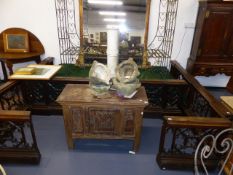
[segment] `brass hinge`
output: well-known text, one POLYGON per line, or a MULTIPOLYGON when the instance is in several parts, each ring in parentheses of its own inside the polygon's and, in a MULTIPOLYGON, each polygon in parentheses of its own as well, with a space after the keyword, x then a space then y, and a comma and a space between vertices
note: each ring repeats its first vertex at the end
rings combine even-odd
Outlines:
POLYGON ((206 18, 208 18, 210 14, 210 13, 209 9, 207 12, 206 10, 205 17, 206 18))
POLYGON ((199 49, 198 48, 197 56, 200 56, 201 55, 201 51, 203 50, 199 49))

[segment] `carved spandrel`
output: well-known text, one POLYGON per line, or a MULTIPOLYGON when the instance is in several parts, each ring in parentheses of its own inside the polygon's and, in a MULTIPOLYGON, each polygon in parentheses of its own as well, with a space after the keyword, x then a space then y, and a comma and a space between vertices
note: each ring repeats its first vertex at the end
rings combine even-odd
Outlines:
POLYGON ((120 117, 120 111, 115 109, 109 109, 93 108, 89 108, 88 111, 89 125, 90 129, 89 132, 95 134, 100 134, 117 135, 116 130, 117 124, 116 126, 117 118, 118 117, 120 117))
POLYGON ((77 133, 83 133, 84 131, 84 127, 82 113, 83 113, 82 108, 73 108, 72 111, 72 132, 77 133))

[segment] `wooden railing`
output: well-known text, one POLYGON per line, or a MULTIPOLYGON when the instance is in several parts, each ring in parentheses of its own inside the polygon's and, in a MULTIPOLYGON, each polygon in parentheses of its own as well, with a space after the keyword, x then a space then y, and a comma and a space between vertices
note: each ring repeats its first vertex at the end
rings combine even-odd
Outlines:
MULTIPOLYGON (((147 113, 151 117, 163 119, 163 115, 172 116, 174 118, 191 116, 193 119, 190 124, 200 117, 205 118, 200 125, 196 125, 190 129, 189 127, 185 128, 180 126, 176 127, 172 124, 166 124, 166 118, 164 125, 166 125, 166 132, 162 132, 161 139, 161 144, 172 138, 173 148, 175 143, 180 143, 176 147, 176 149, 167 149, 161 145, 160 148, 157 159, 161 168, 170 168, 174 167, 179 168, 184 168, 178 163, 180 160, 184 161, 188 160, 189 165, 193 167, 193 151, 197 145, 198 140, 197 136, 202 136, 210 132, 214 132, 213 128, 217 126, 219 130, 226 127, 220 126, 216 123, 214 123, 215 118, 221 118, 225 120, 229 119, 233 120, 233 114, 229 111, 219 102, 184 69, 175 61, 171 61, 171 68, 170 73, 173 75, 174 79, 156 80, 143 80, 141 83, 146 89, 149 102, 149 106, 145 110, 145 116, 147 113), (214 126, 210 126, 208 130, 202 130, 204 124, 209 121, 213 121, 214 126), (176 142, 180 139, 185 140, 191 140, 188 142, 176 142), (187 133, 188 133, 192 134, 191 138, 187 133), (189 152, 184 152, 184 150, 189 150, 189 152)), ((88 84, 88 78, 70 77, 56 77, 49 81, 16 81, 8 82, 0 88, 0 101, 3 109, 17 109, 16 106, 20 107, 24 106, 34 113, 45 114, 47 115, 57 113, 61 114, 61 107, 56 103, 56 99, 63 89, 66 84, 88 84), (5 100, 9 97, 14 100, 5 100)), ((178 120, 179 125, 182 125, 183 120, 178 120)))
MULTIPOLYGON (((187 85, 183 91, 183 99, 181 107, 183 112, 183 116, 168 116, 164 118, 163 126, 162 128, 160 140, 160 146, 159 151, 157 155, 157 161, 161 169, 193 169, 194 165, 194 154, 196 149, 199 142, 205 135, 210 134, 215 134, 224 129, 231 127, 232 125, 233 114, 227 109, 218 101, 202 86, 175 61, 171 61, 171 73, 174 77, 185 81, 187 85)), ((220 158, 216 157, 209 161, 208 166, 211 167, 216 167, 216 162, 218 162, 220 158)))
POLYGON ((41 156, 37 146, 34 130, 33 125, 31 121, 31 112, 29 111, 2 110, 1 110, 0 111, 0 162, 15 163, 39 163, 40 161, 41 156))

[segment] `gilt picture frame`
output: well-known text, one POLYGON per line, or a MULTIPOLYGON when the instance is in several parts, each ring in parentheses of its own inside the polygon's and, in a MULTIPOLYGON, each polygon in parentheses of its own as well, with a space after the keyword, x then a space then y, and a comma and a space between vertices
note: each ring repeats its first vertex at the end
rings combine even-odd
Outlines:
POLYGON ((29 42, 28 33, 26 32, 22 33, 3 33, 3 40, 4 48, 4 52, 13 52, 11 53, 18 52, 16 53, 20 52, 24 53, 29 52, 29 42))

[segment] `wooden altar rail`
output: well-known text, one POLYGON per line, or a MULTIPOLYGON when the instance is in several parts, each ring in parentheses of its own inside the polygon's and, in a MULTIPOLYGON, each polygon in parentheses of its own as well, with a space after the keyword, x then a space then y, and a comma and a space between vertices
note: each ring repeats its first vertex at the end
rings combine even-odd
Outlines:
MULTIPOLYGON (((146 108, 146 112, 150 112, 152 117, 164 115, 193 115, 211 117, 219 117, 232 116, 232 114, 220 103, 203 87, 190 75, 175 61, 171 61, 171 69, 170 73, 174 76, 174 79, 158 80, 157 79, 151 80, 142 80, 142 85, 145 86, 149 100, 150 105, 146 108)), ((55 100, 64 88, 66 84, 88 84, 88 78, 72 77, 59 77, 55 76, 51 81, 13 81, 7 82, 0 87, 0 100, 2 109, 10 110, 11 109, 20 109, 27 108, 36 114, 42 114, 43 113, 47 115, 56 113, 57 114, 61 114, 61 106, 56 103, 55 100)))
MULTIPOLYGON (((175 61, 171 61, 171 68, 170 73, 173 75, 174 79, 159 80, 143 80, 142 83, 146 90, 149 101, 149 107, 145 108, 145 112, 149 112, 151 117, 163 119, 163 115, 172 116, 198 116, 205 117, 211 120, 210 118, 227 118, 232 119, 233 114, 231 113, 219 102, 203 87, 175 61)), ((5 87, 0 89, 0 101, 3 109, 15 109, 24 107, 29 109, 36 114, 41 114, 43 113, 47 115, 57 113, 61 114, 61 108, 55 101, 63 89, 66 84, 88 84, 88 78, 68 77, 59 77, 55 76, 51 81, 13 81, 3 85, 5 87)), ((195 137, 189 137, 186 132, 194 133, 188 129, 182 128, 178 130, 174 130, 171 125, 168 129, 171 135, 177 134, 176 135, 174 142, 176 139, 191 140, 191 147, 184 142, 180 142, 181 145, 177 146, 177 149, 171 150, 163 148, 163 152, 160 152, 160 159, 166 158, 168 155, 172 155, 172 159, 168 162, 173 162, 173 165, 163 164, 163 167, 169 168, 170 167, 183 168, 183 166, 177 166, 178 160, 186 161, 185 157, 193 157, 193 152, 184 153, 183 150, 189 148, 194 150, 198 143, 195 139, 195 137)), ((199 132, 199 136, 203 136, 204 132, 199 132)), ((196 126, 197 131, 202 126, 196 126)), ((164 140, 171 137, 164 136, 164 140)), ((189 161, 190 165, 193 162, 189 161)))
MULTIPOLYGON (((161 132, 159 151, 156 158, 158 164, 160 168, 164 170, 167 169, 179 169, 183 170, 188 169, 194 170, 194 154, 198 144, 202 138, 206 135, 210 134, 217 135, 220 131, 231 127, 232 123, 229 119, 225 118, 210 118, 195 116, 165 116, 161 132)), ((220 161, 222 157, 216 156, 207 160, 206 163, 208 169, 213 169, 218 167, 217 165, 220 161)))
POLYGON ((31 120, 31 112, 29 111, 24 111, 4 110, 0 110, 0 162, 15 163, 29 163, 36 164, 40 162, 40 160, 41 156, 37 146, 35 135, 33 127, 31 120))
MULTIPOLYGON (((160 142, 160 146, 159 151, 157 155, 157 162, 161 169, 193 169, 194 165, 194 154, 197 146, 199 142, 205 135, 218 133, 221 130, 231 127, 232 123, 229 119, 233 120, 233 114, 218 101, 202 86, 175 61, 171 61, 171 74, 176 78, 178 78, 187 81, 188 87, 183 91, 184 97, 183 104, 180 106, 184 112, 184 116, 171 116, 165 117, 161 133, 160 142)), ((216 167, 216 162, 218 162, 220 158, 216 157, 208 161, 208 166, 212 167, 216 167)))

